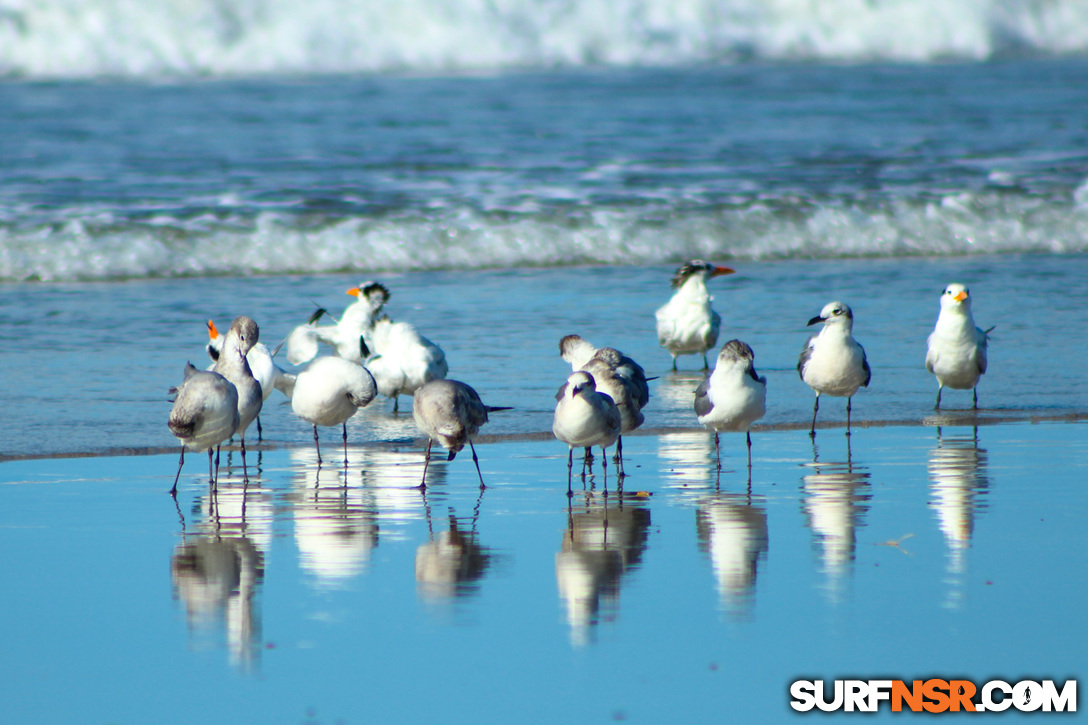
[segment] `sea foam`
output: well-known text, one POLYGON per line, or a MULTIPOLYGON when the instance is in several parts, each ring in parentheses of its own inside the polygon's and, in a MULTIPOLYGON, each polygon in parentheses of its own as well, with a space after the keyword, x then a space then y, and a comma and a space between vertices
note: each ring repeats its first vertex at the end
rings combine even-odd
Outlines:
POLYGON ((485 268, 590 264, 653 264, 693 257, 755 259, 922 256, 1005 253, 1063 253, 1088 251, 1088 206, 1081 197, 1064 202, 992 191, 954 194, 923 202, 904 199, 866 206, 841 202, 753 203, 738 207, 650 213, 643 209, 596 209, 582 212, 518 214, 455 210, 383 217, 351 217, 301 224, 297 218, 278 212, 259 212, 249 223, 157 218, 151 223, 70 219, 66 224, 38 226, 0 226, 0 279, 57 281, 157 277, 485 268))
POLYGON ((879 60, 918 62, 951 59, 989 59, 1003 56, 1080 54, 1088 51, 1088 3, 1078 0, 1019 2, 996 0, 588 0, 573 3, 554 0, 401 0, 392 3, 379 0, 161 0, 149 3, 126 0, 0 0, 0 75, 34 78, 135 77, 394 72, 435 73, 588 66, 667 66, 745 61, 814 59, 847 62, 879 60))

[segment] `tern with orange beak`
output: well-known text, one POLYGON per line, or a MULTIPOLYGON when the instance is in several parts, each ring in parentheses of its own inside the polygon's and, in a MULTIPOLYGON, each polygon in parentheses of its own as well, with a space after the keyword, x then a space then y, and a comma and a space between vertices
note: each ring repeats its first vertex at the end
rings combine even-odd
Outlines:
POLYGON ((808 326, 823 323, 823 330, 809 339, 801 353, 797 368, 802 380, 812 388, 816 394, 810 436, 815 437, 815 427, 820 395, 825 394, 837 397, 847 397, 847 435, 850 435, 851 399, 860 387, 867 387, 871 378, 871 372, 864 349, 852 336, 853 313, 847 305, 837 301, 826 304, 820 315, 809 320, 808 326))
POLYGON ((941 396, 944 387, 963 390, 971 389, 973 393, 973 408, 977 409, 977 384, 987 369, 988 332, 976 327, 971 310, 971 298, 968 288, 958 282, 947 285, 939 300, 941 308, 934 330, 929 337, 925 364, 928 371, 936 376, 939 385, 935 408, 940 410, 941 396))
POLYGON ((671 284, 676 291, 670 301, 656 311, 656 325, 659 342, 673 357, 673 370, 677 370, 677 356, 702 353, 704 360, 704 370, 709 369, 706 352, 716 346, 722 318, 711 308, 712 297, 707 288, 707 280, 715 277, 734 273, 733 269, 712 264, 703 260, 692 260, 681 266, 673 276, 671 284))

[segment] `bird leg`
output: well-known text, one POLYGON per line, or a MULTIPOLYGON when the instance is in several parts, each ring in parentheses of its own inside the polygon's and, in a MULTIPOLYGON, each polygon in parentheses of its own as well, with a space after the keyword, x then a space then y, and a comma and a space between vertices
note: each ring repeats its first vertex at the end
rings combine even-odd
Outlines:
POLYGON ((720 450, 719 445, 719 434, 716 430, 714 436, 716 459, 717 463, 716 467, 719 472, 721 471, 720 450))
POLYGON ((819 403, 819 395, 818 392, 815 399, 813 415, 810 431, 810 437, 815 438, 816 433, 815 428, 816 421, 819 403))
POLYGON ((220 463, 220 446, 217 444, 215 454, 215 471, 214 476, 212 481, 213 485, 217 486, 218 474, 220 463))
POLYGON ((258 441, 259 443, 263 441, 263 433, 259 415, 258 417, 257 415, 256 422, 258 434, 258 441))
POLYGON ((973 397, 973 404, 972 409, 976 411, 978 407, 977 402, 977 387, 972 389, 973 397))
POLYGON ((703 370, 705 371, 709 370, 709 365, 707 357, 705 350, 703 354, 704 360, 704 366, 703 370))
POLYGON ((240 446, 241 454, 243 465, 243 480, 244 484, 248 484, 248 472, 246 463, 246 459, 244 437, 244 433, 240 438, 240 446))
POLYGON ((472 458, 476 466, 478 474, 480 481, 480 487, 481 491, 486 488, 480 470, 478 459, 474 446, 470 439, 469 443, 472 454, 472 458))
POLYGON ((678 370, 677 365, 677 358, 674 354, 673 356, 672 363, 672 369, 675 373, 678 370))
POLYGON ((346 421, 342 425, 343 446, 344 450, 344 463, 346 469, 348 465, 347 433, 346 426, 346 421))
POLYGON ((318 433, 318 429, 316 424, 314 424, 313 427, 316 454, 317 456, 317 462, 320 467, 322 460, 320 450, 318 433))
POLYGON ((602 446, 602 473, 604 492, 604 494, 607 498, 607 457, 606 450, 604 446, 602 446))
POLYGON ((573 447, 569 447, 568 452, 568 500, 573 496, 572 487, 572 477, 573 455, 573 447))
POLYGON ((846 435, 849 436, 851 435, 851 429, 850 431, 851 423, 851 419, 852 397, 848 397, 847 408, 847 424, 846 435))
POLYGON ((394 393, 394 404, 392 412, 397 414, 399 411, 399 394, 394 393))
POLYGON ((935 406, 935 410, 940 410, 941 395, 943 390, 943 386, 939 385, 937 397, 935 406))
POLYGON ((177 484, 179 479, 183 464, 184 460, 184 449, 185 451, 184 444, 181 449, 181 454, 180 456, 178 469, 172 489, 170 490, 170 494, 176 498, 176 492, 177 484))
POLYGON ((421 491, 426 491, 426 475, 429 464, 431 453, 431 447, 433 443, 432 439, 428 439, 427 446, 425 450, 425 462, 422 480, 419 487, 421 491))
POLYGON ((585 452, 583 460, 584 465, 592 466, 594 458, 591 447, 585 447, 585 452))
POLYGON ((749 482, 750 481, 752 465, 751 452, 751 442, 750 431, 747 431, 746 434, 748 461, 749 482))

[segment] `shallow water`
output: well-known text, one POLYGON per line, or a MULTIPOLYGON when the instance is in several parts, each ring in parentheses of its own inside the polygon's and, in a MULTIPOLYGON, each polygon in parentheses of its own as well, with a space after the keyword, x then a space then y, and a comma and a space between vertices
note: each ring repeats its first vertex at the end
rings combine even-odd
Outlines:
MULTIPOLYGON (((1076 416, 1088 411, 1088 393, 1083 376, 1084 340, 1077 333, 1088 305, 1088 258, 1081 256, 991 255, 953 259, 823 260, 736 263, 738 273, 711 282, 723 323, 720 343, 737 336, 755 349, 757 369, 769 379, 767 425, 803 425, 811 418, 813 394, 796 376, 797 355, 812 329, 804 325, 826 302, 837 298, 853 306, 856 338, 865 346, 874 375, 870 387, 855 395, 855 422, 922 421, 932 417, 936 382, 924 369, 925 341, 937 316, 939 295, 948 282, 959 280, 971 286, 976 323, 985 328, 996 325, 990 347, 990 368, 978 387, 982 418, 1076 416)), ((225 324, 237 314, 250 314, 261 324, 262 338, 272 348, 308 316, 317 302, 338 313, 352 299, 343 292, 360 281, 359 275, 227 278, 68 284, 0 285, 0 342, 5 348, 5 415, 0 422, 0 454, 11 456, 165 449, 177 444, 166 427, 168 388, 179 383, 186 360, 205 365, 206 320, 225 324)), ((671 267, 645 266, 404 273, 380 276, 392 291, 388 314, 411 323, 446 351, 451 377, 475 386, 488 404, 514 406, 515 410, 494 415, 485 435, 550 435, 554 395, 570 371, 558 356, 558 340, 570 332, 625 351, 660 379, 651 383, 647 429, 695 428, 691 393, 701 380, 702 359, 681 357, 679 373, 671 373, 671 359, 656 343, 653 312, 668 299, 671 267)), ((418 435, 409 415, 390 416, 391 403, 378 399, 348 425, 352 441, 406 441, 418 435)), ((307 445, 313 435, 276 393, 269 400, 261 421, 269 445, 307 445)), ((840 425, 846 418, 842 399, 825 399, 819 420, 840 425)), ((970 407, 970 393, 948 390, 943 401, 947 414, 970 407)), ((322 435, 334 443, 339 436, 331 428, 322 435)))
POLYGON ((1083 482, 1088 452, 1081 424, 1041 423, 948 428, 905 426, 822 431, 814 446, 802 430, 757 433, 749 485, 739 436, 725 436, 721 481, 712 474, 713 438, 701 431, 630 436, 624 495, 604 495, 599 466, 567 505, 564 452, 556 441, 511 441, 477 446, 489 488, 480 495, 470 460, 436 464, 426 496, 413 489, 423 463, 418 447, 352 446, 348 468, 317 468, 309 449, 265 451, 249 487, 243 487, 235 457, 214 498, 197 474, 183 476, 177 509, 167 494, 176 459, 173 455, 0 463, 0 574, 4 581, 0 697, 11 722, 235 721, 292 722, 400 721, 505 722, 711 721, 727 710, 740 721, 768 721, 788 717, 787 684, 798 677, 965 676, 974 680, 1083 676, 1086 639, 1080 626, 1088 569, 1083 482))

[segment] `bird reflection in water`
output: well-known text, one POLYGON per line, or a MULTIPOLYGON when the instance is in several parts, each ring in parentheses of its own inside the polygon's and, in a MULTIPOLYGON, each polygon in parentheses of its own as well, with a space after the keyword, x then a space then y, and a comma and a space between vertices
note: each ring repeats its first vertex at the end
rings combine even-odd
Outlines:
POLYGON ((863 526, 863 518, 869 507, 867 503, 872 497, 870 480, 871 474, 866 467, 854 464, 848 437, 845 462, 820 461, 817 445, 813 444, 813 462, 803 464, 811 470, 803 475, 802 496, 802 507, 807 523, 820 547, 823 570, 827 577, 826 587, 833 601, 841 599, 844 576, 851 573, 856 551, 856 529, 863 526))
MULTIPOLYGON (((287 499, 291 505, 300 567, 310 575, 318 588, 339 588, 364 572, 370 561, 372 550, 378 545, 379 527, 373 493, 367 486, 349 485, 350 470, 336 466, 324 468, 317 463, 317 454, 313 449, 301 448, 290 451, 294 472, 292 490, 287 499)), ((348 447, 349 460, 358 461, 366 454, 362 447, 348 447)))
POLYGON ((671 489, 700 495, 720 478, 720 472, 715 469, 714 458, 713 433, 704 430, 662 433, 657 437, 659 458, 663 461, 664 485, 671 489))
POLYGON ((187 534, 182 516, 182 541, 175 549, 171 559, 171 574, 174 598, 184 603, 190 633, 218 631, 220 626, 225 627, 227 644, 233 663, 248 670, 256 667, 261 649, 261 629, 257 593, 264 577, 264 553, 271 541, 272 504, 268 492, 252 487, 220 488, 217 493, 209 493, 193 506, 201 516, 195 534, 187 534))
POLYGON ((582 504, 576 506, 572 498, 568 507, 568 525, 563 537, 561 550, 556 556, 556 573, 559 595, 565 604, 573 645, 584 645, 592 639, 594 628, 600 621, 613 619, 617 613, 620 589, 625 575, 639 566, 646 546, 650 524, 650 512, 643 504, 642 500, 620 494, 600 501, 591 495, 584 495, 582 504))
POLYGON ((450 601, 456 597, 465 597, 478 591, 479 585, 491 562, 492 556, 487 548, 480 545, 476 528, 484 490, 481 489, 470 521, 466 527, 461 523, 451 507, 448 512, 448 530, 435 533, 426 491, 420 492, 423 498, 429 536, 427 541, 418 547, 415 558, 415 575, 418 592, 422 598, 432 601, 450 601))
POLYGON ((974 529, 975 516, 987 507, 981 498, 988 491, 987 452, 978 446, 978 432, 976 427, 967 435, 942 435, 942 429, 937 427, 937 445, 930 451, 928 465, 931 497, 929 503, 934 509, 948 548, 947 581, 950 587, 945 606, 953 608, 960 606, 964 595, 964 577, 966 573, 966 557, 974 529))
POLYGON ((746 494, 717 493, 700 501, 696 513, 696 523, 699 548, 709 555, 716 578, 723 610, 731 616, 740 619, 750 618, 754 604, 759 560, 766 559, 769 546, 767 510, 759 498, 754 501, 749 488, 746 494))

